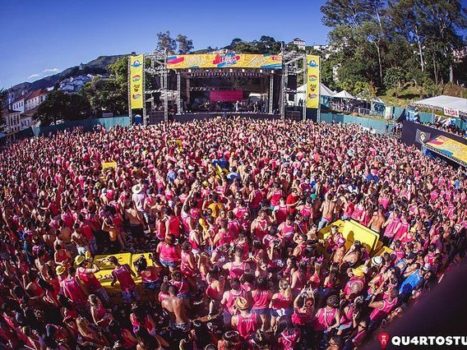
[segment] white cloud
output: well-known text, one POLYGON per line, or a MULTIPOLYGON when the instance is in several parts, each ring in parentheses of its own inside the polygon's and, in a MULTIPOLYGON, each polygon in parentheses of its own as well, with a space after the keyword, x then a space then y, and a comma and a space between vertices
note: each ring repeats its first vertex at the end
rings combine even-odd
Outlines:
POLYGON ((32 79, 35 78, 40 77, 40 74, 33 74, 29 76, 28 79, 32 79))
POLYGON ((43 70, 43 73, 56 73, 60 71, 60 69, 58 68, 47 68, 43 70))

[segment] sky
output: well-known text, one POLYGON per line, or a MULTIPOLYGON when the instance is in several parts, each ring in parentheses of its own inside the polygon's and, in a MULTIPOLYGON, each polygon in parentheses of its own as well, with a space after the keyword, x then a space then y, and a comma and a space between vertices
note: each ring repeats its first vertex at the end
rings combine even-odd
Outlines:
POLYGON ((245 40, 256 40, 262 35, 272 36, 277 40, 290 41, 297 36, 310 45, 326 43, 329 29, 321 23, 320 7, 325 0, 299 0, 279 2, 275 0, 217 0, 180 0, 176 1, 142 0, 137 1, 107 0, 0 0, 0 88, 8 88, 18 83, 36 80, 91 60, 101 55, 111 55, 135 52, 140 53, 149 52, 154 49, 157 32, 169 30, 174 38, 178 34, 184 34, 193 40, 195 49, 228 45, 234 37, 238 37, 245 40))

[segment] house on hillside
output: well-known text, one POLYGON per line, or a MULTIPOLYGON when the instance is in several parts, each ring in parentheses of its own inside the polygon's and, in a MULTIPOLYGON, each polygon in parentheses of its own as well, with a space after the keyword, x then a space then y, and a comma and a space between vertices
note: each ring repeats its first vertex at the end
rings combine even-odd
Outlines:
POLYGON ((5 121, 5 128, 4 130, 6 134, 16 133, 17 132, 21 130, 20 124, 21 112, 16 110, 8 109, 3 114, 5 121))
POLYGON ((24 112, 26 112, 32 110, 36 108, 46 100, 48 94, 47 90, 39 89, 40 90, 35 90, 30 93, 30 94, 26 96, 25 101, 25 107, 24 112))
POLYGON ((59 89, 59 90, 64 92, 67 93, 76 93, 80 91, 84 86, 86 83, 91 81, 94 77, 94 75, 90 74, 86 74, 88 75, 81 75, 74 77, 67 78, 60 82, 59 89))
POLYGON ((305 50, 306 43, 305 42, 305 41, 299 38, 295 38, 291 43, 291 44, 296 45, 299 50, 305 50))
POLYGON ((25 96, 20 96, 10 104, 10 109, 16 111, 20 111, 18 112, 23 113, 25 110, 25 96))

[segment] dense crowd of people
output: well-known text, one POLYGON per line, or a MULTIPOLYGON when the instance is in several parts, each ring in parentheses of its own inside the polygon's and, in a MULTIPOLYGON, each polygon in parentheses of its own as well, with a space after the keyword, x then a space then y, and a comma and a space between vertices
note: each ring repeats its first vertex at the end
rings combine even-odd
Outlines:
POLYGON ((210 120, 84 132, 76 130, 21 141, 0 152, 0 348, 13 349, 206 349, 352 349, 359 346, 373 331, 394 319, 440 281, 444 273, 462 260, 466 249, 466 178, 462 170, 423 156, 420 151, 404 146, 395 137, 371 134, 354 125, 318 124, 307 122, 215 118, 210 120), (393 250, 377 256, 358 240, 348 244, 333 222, 338 219, 354 220, 379 233, 382 241, 393 250), (111 268, 111 285, 122 293, 114 297, 95 275, 100 270, 93 258, 96 254, 109 254, 106 262, 111 268), (139 257, 132 266, 121 262, 113 255, 120 252, 151 252, 150 258, 139 257), (323 238, 318 231, 331 224, 329 237, 323 238), (118 166, 102 170, 102 163, 114 161, 118 166))

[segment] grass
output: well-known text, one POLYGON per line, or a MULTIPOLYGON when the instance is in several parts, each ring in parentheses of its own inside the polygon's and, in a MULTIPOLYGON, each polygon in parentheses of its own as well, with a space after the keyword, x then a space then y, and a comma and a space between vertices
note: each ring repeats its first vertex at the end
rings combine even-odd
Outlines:
MULTIPOLYGON (((425 98, 430 96, 422 96, 420 87, 410 86, 412 85, 406 85, 399 93, 397 97, 395 95, 395 91, 391 89, 386 91, 386 92, 378 97, 382 99, 387 106, 392 106, 405 107, 412 102, 425 98)), ((438 88, 439 93, 435 95, 446 95, 467 98, 467 88, 452 84, 446 84, 444 85, 439 85, 438 88)))

